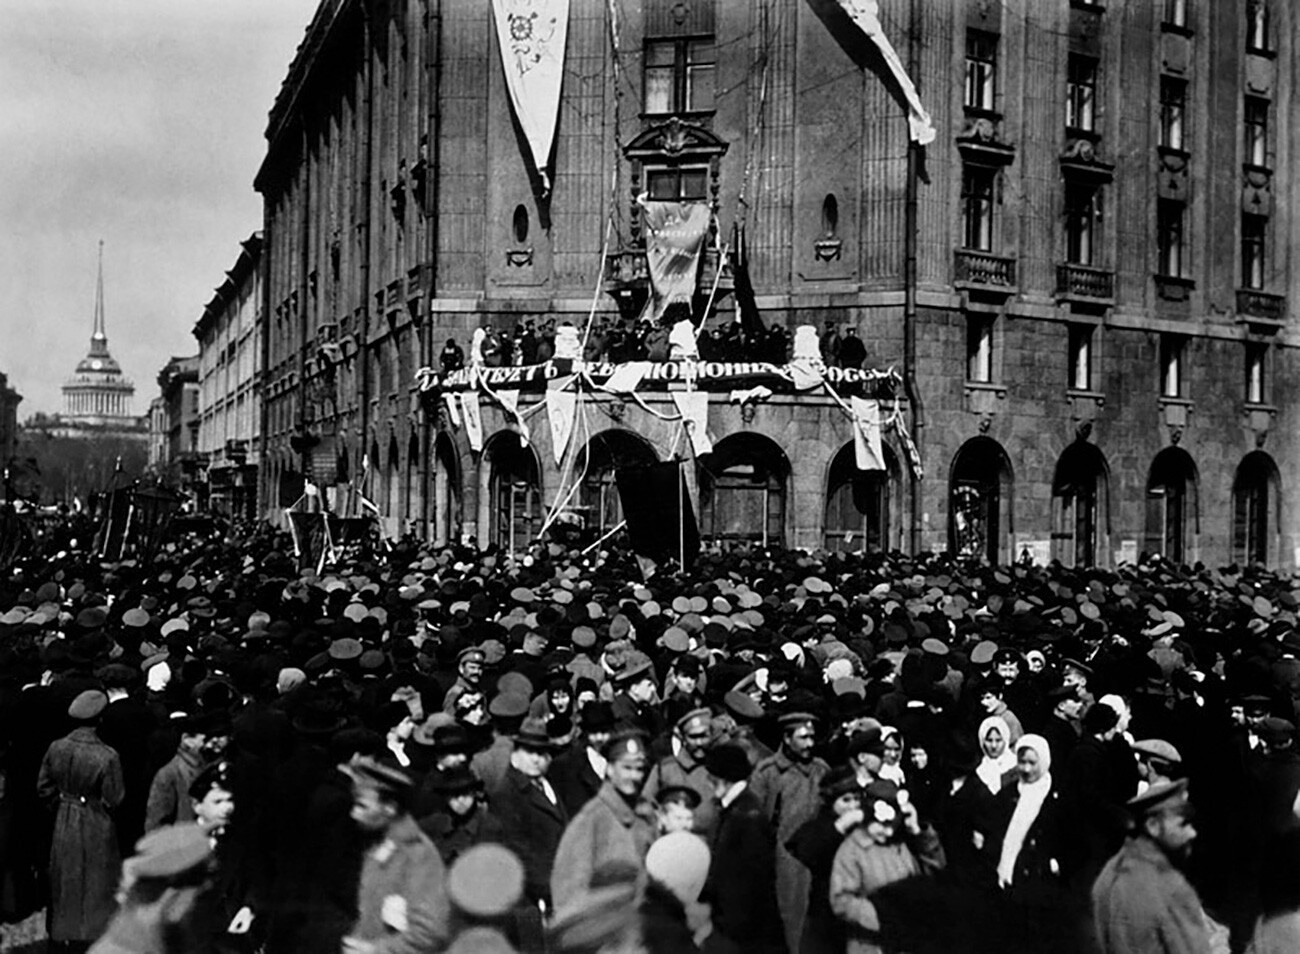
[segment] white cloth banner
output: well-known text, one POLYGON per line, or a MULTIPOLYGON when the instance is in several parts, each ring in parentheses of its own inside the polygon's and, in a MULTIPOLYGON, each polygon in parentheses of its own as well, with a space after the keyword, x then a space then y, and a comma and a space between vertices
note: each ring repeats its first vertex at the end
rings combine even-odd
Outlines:
POLYGON ((515 423, 519 434, 521 445, 527 447, 530 440, 530 431, 518 409, 519 392, 516 388, 511 390, 500 390, 493 392, 493 396, 501 403, 515 423))
POLYGON ((610 393, 630 394, 636 391, 644 377, 650 370, 651 362, 645 361, 637 361, 617 365, 602 388, 610 393))
POLYGON ((455 393, 444 393, 443 398, 447 408, 448 416, 454 428, 459 428, 461 425, 461 417, 459 409, 459 396, 455 393))
POLYGON ((515 113, 529 145, 535 167, 542 179, 547 193, 551 190, 548 169, 557 121, 566 49, 569 0, 492 0, 493 9, 505 78, 515 113))
POLYGON ((885 470, 881 436, 880 410, 878 401, 865 399, 855 396, 850 399, 855 422, 854 435, 856 467, 860 470, 885 470))
POLYGON ((675 404, 682 415, 687 434, 690 439, 694 453, 698 456, 709 453, 714 449, 707 432, 709 396, 706 392, 692 391, 673 391, 672 396, 675 404))
POLYGON ((483 450, 483 436, 482 423, 477 391, 467 391, 460 394, 461 407, 467 435, 471 450, 476 453, 483 450))
POLYGON ((930 115, 920 101, 919 96, 896 51, 884 33, 879 17, 879 0, 838 0, 840 5, 854 22, 875 45, 898 84, 908 106, 908 119, 911 139, 921 145, 927 145, 937 137, 930 115))
POLYGON ((576 392, 569 387, 575 378, 571 375, 561 379, 553 379, 547 382, 547 412, 550 425, 554 456, 557 467, 561 464, 572 433, 576 409, 576 392))

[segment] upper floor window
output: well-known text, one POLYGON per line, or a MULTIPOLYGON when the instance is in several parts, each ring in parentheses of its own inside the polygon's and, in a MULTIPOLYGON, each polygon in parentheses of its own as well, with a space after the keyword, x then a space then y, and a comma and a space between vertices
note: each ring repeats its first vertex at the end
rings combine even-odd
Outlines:
POLYGON ((1160 199, 1157 205, 1157 243, 1158 261, 1157 265, 1159 274, 1166 277, 1184 277, 1184 259, 1185 237, 1184 223, 1186 208, 1184 203, 1176 200, 1160 199))
POLYGON ((1247 0, 1247 50, 1257 52, 1266 52, 1271 49, 1270 38, 1270 20, 1267 0, 1247 0))
POLYGON ((1067 69, 1067 87, 1066 124, 1068 128, 1090 132, 1096 130, 1096 107, 1097 63, 1096 59, 1078 54, 1070 54, 1067 69))
POLYGON ((1245 358, 1245 383, 1246 399, 1248 403, 1261 404, 1265 403, 1267 399, 1266 380, 1266 367, 1267 345, 1259 342, 1247 342, 1245 358))
POLYGON ((1245 98, 1243 118, 1244 126, 1244 163, 1265 168, 1268 164, 1267 148, 1269 100, 1258 97, 1249 96, 1245 98))
POLYGON ((962 206, 963 248, 989 252, 992 248, 992 235, 995 169, 968 164, 964 169, 962 183, 962 206))
POLYGON ((984 316, 972 315, 967 318, 967 381, 982 383, 993 382, 993 337, 994 319, 984 316))
POLYGON ((1243 287, 1251 289, 1262 289, 1265 284, 1265 263, 1267 218, 1259 215, 1243 213, 1241 220, 1241 258, 1243 287))
POLYGON ((1069 388, 1076 390, 1092 391, 1093 379, 1093 348, 1094 326, 1085 324, 1070 324, 1069 329, 1069 388))
POLYGON ((1184 29, 1187 25, 1187 0, 1164 0, 1163 24, 1184 29))
POLYGON ((1090 183, 1067 182, 1065 198, 1066 259, 1070 264, 1094 265, 1097 228, 1101 215, 1101 188, 1090 183))
POLYGON ((1187 392, 1184 363, 1185 357, 1185 338, 1179 335, 1163 334, 1160 339, 1161 395, 1165 397, 1185 397, 1187 392))
POLYGON ((651 168, 646 170, 646 192, 649 199, 659 201, 702 201, 708 199, 708 170, 704 167, 689 167, 651 168))
POLYGON ((976 30, 968 30, 966 38, 966 64, 964 106, 968 108, 991 111, 995 109, 996 62, 998 42, 998 35, 976 30))
POLYGON ((1187 85, 1186 81, 1163 75, 1160 79, 1160 145, 1169 149, 1183 150, 1185 141, 1184 130, 1187 85))
POLYGON ((710 111, 714 109, 714 82, 716 59, 715 45, 712 37, 650 40, 646 42, 644 52, 644 92, 645 112, 649 114, 665 114, 710 111))

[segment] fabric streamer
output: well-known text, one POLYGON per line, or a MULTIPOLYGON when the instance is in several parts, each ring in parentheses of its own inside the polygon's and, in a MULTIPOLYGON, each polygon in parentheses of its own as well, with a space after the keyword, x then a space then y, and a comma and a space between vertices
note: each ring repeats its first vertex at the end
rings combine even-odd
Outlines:
POLYGON ((483 448, 483 435, 481 415, 477 391, 466 391, 459 395, 465 424, 466 433, 471 450, 476 453, 481 452, 483 448))
POLYGON ((529 146, 534 166, 543 182, 544 192, 549 193, 551 186, 548 170, 558 116, 566 50, 569 0, 493 0, 492 4, 506 82, 515 114, 529 146))
POLYGON ((709 453, 714 449, 707 432, 707 424, 709 397, 707 393, 695 391, 673 391, 672 397, 683 418, 683 424, 691 442, 694 453, 697 457, 709 453))
POLYGON ((898 85, 907 104, 910 138, 920 145, 927 145, 936 138, 936 132, 930 116, 922 104, 914 84, 908 75, 896 51, 885 34, 879 18, 879 0, 838 0, 839 4, 854 22, 875 45, 898 85))
POLYGON ((547 383, 546 405, 550 425, 554 456, 557 466, 561 464, 572 434, 576 409, 577 394, 570 386, 574 381, 574 376, 570 375, 562 379, 553 379, 547 383))
POLYGON ((855 455, 857 470, 886 470, 882 449, 879 401, 854 396, 850 400, 855 424, 854 433, 855 455))
POLYGON ((455 393, 446 393, 442 395, 448 414, 448 416, 454 428, 459 428, 461 425, 461 417, 459 409, 459 395, 455 393))
POLYGON ((622 394, 634 393, 649 370, 651 363, 647 361, 637 361, 618 365, 613 373, 601 388, 611 393, 622 394))

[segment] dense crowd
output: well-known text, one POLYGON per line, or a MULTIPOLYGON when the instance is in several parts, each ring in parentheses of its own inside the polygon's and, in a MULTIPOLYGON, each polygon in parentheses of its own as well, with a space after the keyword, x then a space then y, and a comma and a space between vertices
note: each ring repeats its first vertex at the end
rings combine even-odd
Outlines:
POLYGON ((1294 749, 1300 649, 1294 581, 1258 568, 1180 568, 1157 559, 1117 570, 962 565, 945 558, 736 549, 702 554, 691 572, 641 580, 634 560, 614 550, 584 554, 547 542, 520 556, 402 542, 379 553, 359 552, 322 574, 299 570, 286 537, 264 530, 239 537, 178 540, 147 563, 100 564, 79 549, 33 553, 0 577, 0 915, 12 922, 44 909, 53 950, 342 952, 508 951, 727 952, 1258 951, 1300 950, 1300 757, 1294 749))

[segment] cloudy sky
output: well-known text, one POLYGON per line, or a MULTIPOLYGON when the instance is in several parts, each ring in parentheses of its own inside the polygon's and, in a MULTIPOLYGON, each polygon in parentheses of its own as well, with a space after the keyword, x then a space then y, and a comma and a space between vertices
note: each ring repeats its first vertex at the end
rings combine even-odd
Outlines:
POLYGON ((267 113, 318 0, 4 0, 0 38, 0 369, 24 396, 19 415, 61 410, 60 385, 88 348, 94 310, 97 244, 103 238, 107 329, 112 353, 136 383, 135 412, 143 414, 156 387, 155 376, 169 356, 198 350, 190 330, 247 236, 261 226, 261 204, 251 184, 263 156, 267 113))

